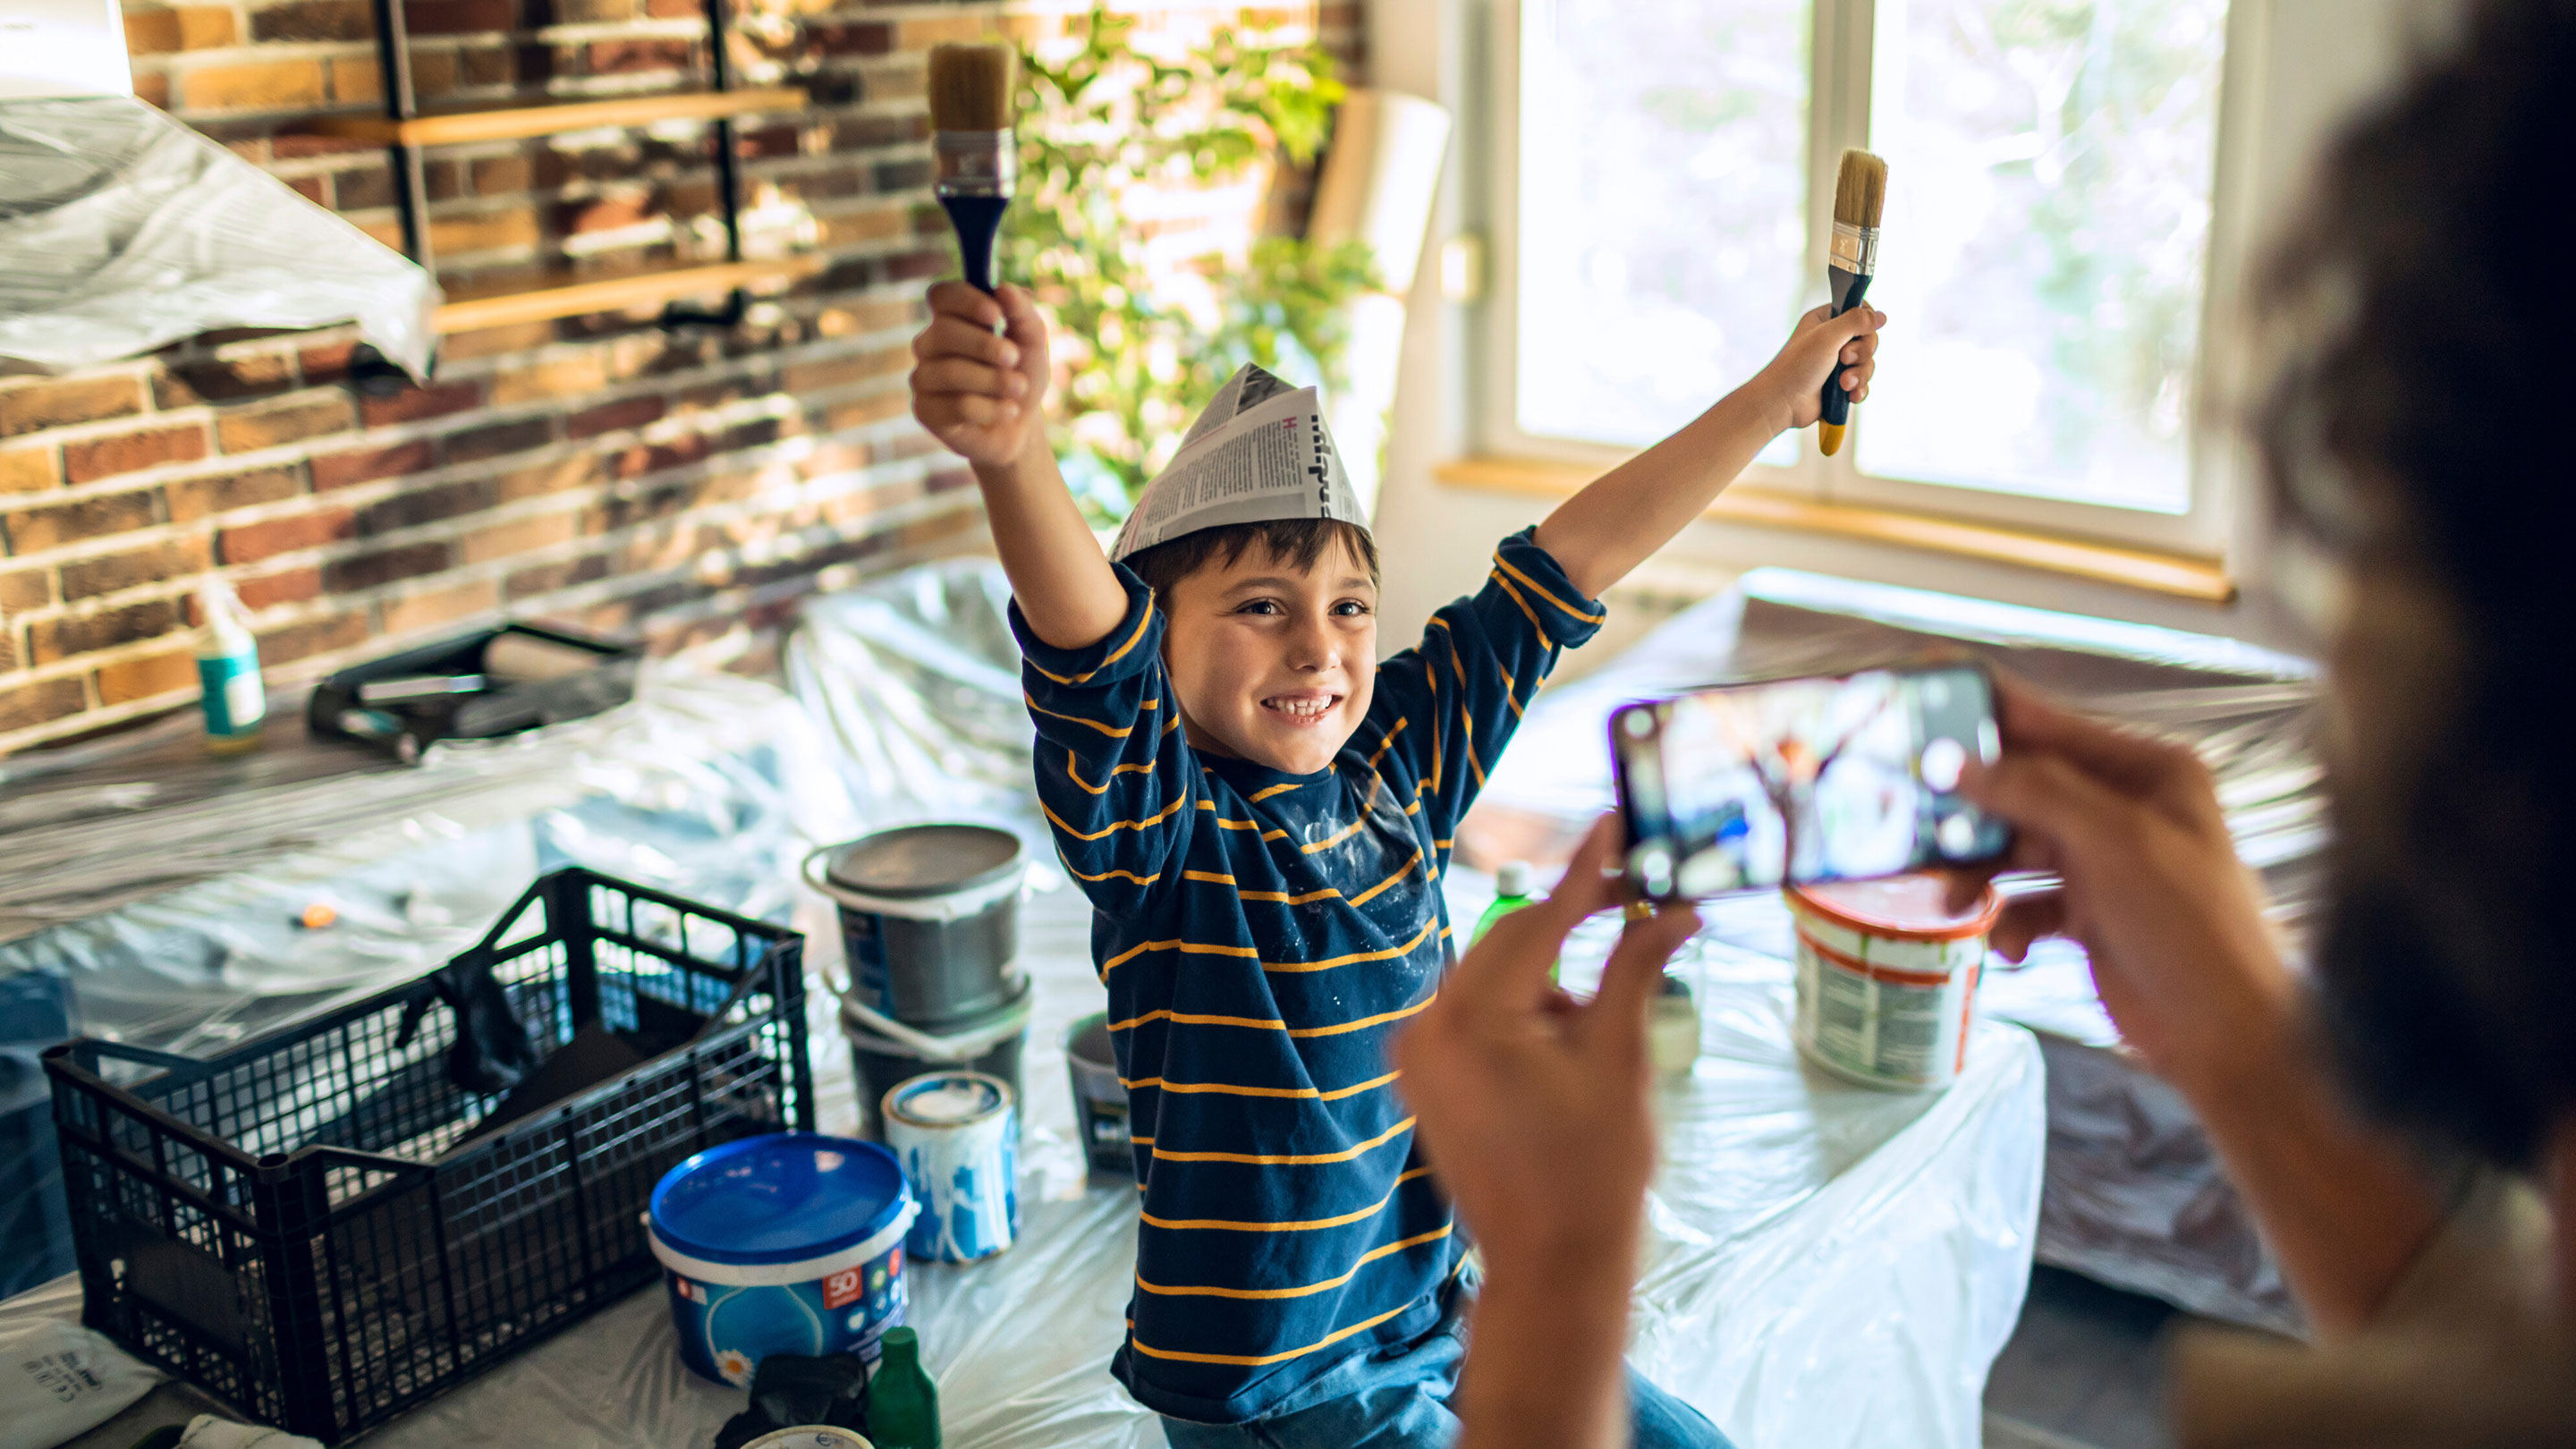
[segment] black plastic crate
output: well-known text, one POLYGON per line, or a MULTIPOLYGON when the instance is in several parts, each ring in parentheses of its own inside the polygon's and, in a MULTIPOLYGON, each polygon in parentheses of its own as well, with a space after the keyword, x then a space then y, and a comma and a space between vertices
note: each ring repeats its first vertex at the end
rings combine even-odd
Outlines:
MULTIPOLYGON (((577 868, 540 878, 477 946, 423 979, 203 1060, 82 1038, 45 1053, 88 1325, 266 1423, 334 1444, 393 1417, 657 1279, 640 1220, 652 1187, 671 1166, 699 1150, 746 1135, 814 1125, 799 934, 577 868), (477 1129, 505 1103, 490 1074, 457 1045, 464 1004, 480 1000, 517 1023, 540 1054, 611 1033, 683 1044, 505 1126, 477 1129)), ((506 1023, 466 1044, 511 1036, 506 1023)))

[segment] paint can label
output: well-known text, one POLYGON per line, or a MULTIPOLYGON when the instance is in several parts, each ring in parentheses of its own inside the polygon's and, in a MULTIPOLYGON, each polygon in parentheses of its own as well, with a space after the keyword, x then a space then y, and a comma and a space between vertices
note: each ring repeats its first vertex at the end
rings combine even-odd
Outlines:
POLYGON ((897 1085, 887 1093, 881 1108, 887 1145, 897 1153, 920 1207, 905 1244, 914 1257, 933 1261, 968 1262, 995 1255, 1015 1242, 1019 1215, 1016 1180, 1019 1121, 1014 1094, 1004 1081, 979 1073, 954 1071, 928 1074, 897 1085))
POLYGON ((1982 936, 1952 941, 1893 941, 1870 937, 1801 914, 1797 919, 1795 1040, 1809 1058, 1837 1073, 1875 1086, 1918 1087, 1945 1085, 1963 1069, 1976 988, 1986 947, 1982 936))

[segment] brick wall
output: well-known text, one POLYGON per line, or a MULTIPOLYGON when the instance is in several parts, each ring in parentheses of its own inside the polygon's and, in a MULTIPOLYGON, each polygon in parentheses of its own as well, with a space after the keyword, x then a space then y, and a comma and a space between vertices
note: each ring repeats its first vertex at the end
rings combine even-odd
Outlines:
MULTIPOLYGON (((217 336, 70 376, 0 378, 0 755, 193 703, 190 592, 208 569, 229 577, 253 612, 272 680, 298 680, 398 645, 506 616, 548 618, 643 634, 656 648, 753 659, 802 595, 886 567, 984 543, 972 482, 909 421, 904 378, 923 285, 950 268, 944 219, 929 199, 922 52, 995 26, 1043 34, 1086 4, 736 0, 743 84, 804 84, 811 108, 742 123, 747 242, 754 251, 820 250, 827 264, 732 328, 664 332, 649 315, 578 318, 451 336, 432 384, 378 398, 349 385, 349 331, 217 336)), ((368 0, 248 0, 163 6, 127 0, 137 90, 388 242, 399 235, 385 153, 296 133, 322 111, 373 108, 378 92, 368 0)), ((719 246, 709 133, 686 126, 432 150, 433 238, 445 284, 507 281, 547 267, 713 259, 719 246)), ((423 103, 490 105, 691 85, 704 74, 699 0, 406 0, 423 103)), ((1164 37, 1220 23, 1311 30, 1355 61, 1357 5, 1172 0, 1130 7, 1164 37)), ((1229 193, 1168 220, 1215 248, 1238 241, 1256 221, 1260 199, 1229 193)))

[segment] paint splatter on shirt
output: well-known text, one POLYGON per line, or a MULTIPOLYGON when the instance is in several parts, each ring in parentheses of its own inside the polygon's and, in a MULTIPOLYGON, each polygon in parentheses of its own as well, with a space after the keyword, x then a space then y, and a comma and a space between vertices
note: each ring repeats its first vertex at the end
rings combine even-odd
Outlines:
POLYGON ((1116 1058, 1130 1093, 1142 1211, 1129 1337, 1114 1370, 1147 1408, 1198 1422, 1240 1422, 1282 1411, 1340 1362, 1431 1328, 1465 1249, 1420 1158, 1385 1048, 1392 1032, 1432 1000, 1451 933, 1438 886, 1456 826, 1562 649, 1588 640, 1603 618, 1527 531, 1502 541, 1482 589, 1436 612, 1418 645, 1381 664, 1368 713, 1329 770, 1299 776, 1190 750, 1161 658, 1162 619, 1146 586, 1121 567, 1129 613, 1098 645, 1061 651, 1036 638, 1013 608, 1037 745, 1037 786, 1063 860, 1095 906, 1094 953, 1108 996, 1116 1058))

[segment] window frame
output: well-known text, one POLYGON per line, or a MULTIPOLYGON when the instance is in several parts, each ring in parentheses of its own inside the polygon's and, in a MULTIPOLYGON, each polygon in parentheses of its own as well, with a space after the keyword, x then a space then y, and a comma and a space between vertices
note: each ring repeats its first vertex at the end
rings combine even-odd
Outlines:
MULTIPOLYGON (((2219 422, 2228 383, 2237 372, 2243 340, 2233 322, 2253 252, 2256 159, 2252 131, 2263 100, 2257 92, 2264 35, 2258 0, 2230 0, 2218 102, 2210 230, 2203 262, 2203 293, 2192 389, 2188 509, 2173 514, 1865 474, 1857 466, 1867 407, 1854 414, 1853 439, 1834 459, 1821 457, 1805 431, 1789 467, 1756 462, 1734 486, 1737 490, 2009 527, 2218 560, 2230 551, 2241 481, 2250 476, 2244 446, 2219 422)), ((1608 469, 1634 453, 1629 448, 1526 433, 1518 426, 1521 224, 1520 132, 1525 48, 1534 29, 1552 15, 1556 0, 1497 0, 1487 75, 1487 154, 1471 160, 1482 172, 1488 199, 1488 346, 1473 393, 1473 445, 1478 455, 1608 469)), ((1824 301, 1824 257, 1839 155, 1846 146, 1866 145, 1876 77, 1874 43, 1877 0, 1811 0, 1806 289, 1801 304, 1811 307, 1824 301)))

